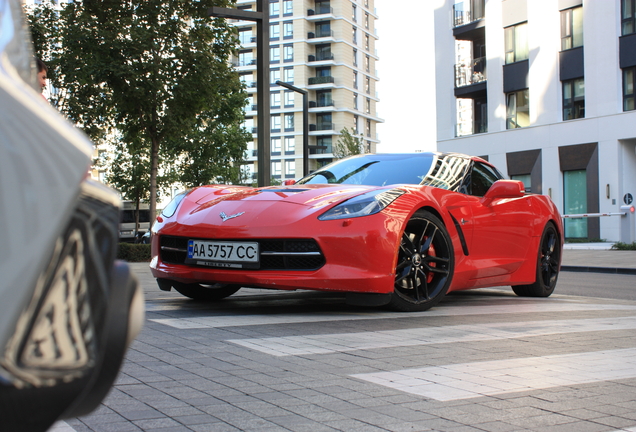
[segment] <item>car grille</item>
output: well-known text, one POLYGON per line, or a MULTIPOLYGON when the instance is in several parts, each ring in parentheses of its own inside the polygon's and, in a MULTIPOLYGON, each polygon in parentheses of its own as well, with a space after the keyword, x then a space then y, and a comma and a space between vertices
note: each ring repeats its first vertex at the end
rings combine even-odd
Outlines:
MULTIPOLYGON (((260 270, 302 270, 309 271, 318 269, 325 264, 325 259, 316 242, 312 239, 286 239, 282 240, 274 239, 250 239, 249 241, 259 243, 260 257, 259 256, 260 270)), ((160 236, 160 252, 161 260, 166 263, 185 264, 189 237, 160 236)))

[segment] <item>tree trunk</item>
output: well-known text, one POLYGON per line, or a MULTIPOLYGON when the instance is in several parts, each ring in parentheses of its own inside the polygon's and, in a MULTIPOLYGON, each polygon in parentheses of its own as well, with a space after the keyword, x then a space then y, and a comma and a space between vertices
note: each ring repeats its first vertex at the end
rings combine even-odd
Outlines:
POLYGON ((150 187, 150 207, 149 211, 150 213, 149 217, 150 221, 149 225, 151 229, 156 218, 156 214, 157 182, 158 168, 159 148, 159 141, 157 137, 153 135, 152 139, 151 158, 150 187))

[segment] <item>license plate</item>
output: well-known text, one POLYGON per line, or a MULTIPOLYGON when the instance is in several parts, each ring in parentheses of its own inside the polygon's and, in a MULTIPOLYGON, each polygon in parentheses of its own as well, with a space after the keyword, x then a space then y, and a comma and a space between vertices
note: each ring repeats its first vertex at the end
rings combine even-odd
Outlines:
MULTIPOLYGON (((257 264, 259 261, 259 244, 256 242, 226 242, 214 241, 188 240, 188 250, 187 255, 188 261, 204 265, 215 262, 222 263, 234 263, 257 264)), ((224 268, 225 265, 218 265, 224 268)))

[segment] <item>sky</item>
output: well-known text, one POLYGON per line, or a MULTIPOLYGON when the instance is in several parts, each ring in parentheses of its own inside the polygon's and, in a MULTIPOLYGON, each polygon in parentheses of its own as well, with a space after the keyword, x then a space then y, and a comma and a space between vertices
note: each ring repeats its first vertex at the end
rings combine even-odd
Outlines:
POLYGON ((379 58, 376 68, 380 80, 377 85, 377 90, 380 101, 377 106, 378 116, 385 121, 377 127, 380 143, 377 148, 379 153, 398 152, 429 151, 436 150, 435 94, 434 75, 434 41, 433 12, 442 2, 438 0, 375 0, 375 6, 379 19, 375 22, 379 39, 375 42, 379 58))

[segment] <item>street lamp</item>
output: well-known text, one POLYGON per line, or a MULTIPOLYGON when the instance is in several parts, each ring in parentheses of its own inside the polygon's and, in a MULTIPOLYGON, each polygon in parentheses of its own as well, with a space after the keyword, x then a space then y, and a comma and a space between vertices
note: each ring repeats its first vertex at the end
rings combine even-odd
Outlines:
POLYGON ((308 110, 309 106, 308 101, 308 91, 299 88, 279 80, 275 82, 278 85, 289 89, 303 95, 303 177, 309 175, 309 131, 308 110))
POLYGON ((257 131, 258 140, 257 149, 257 166, 258 170, 257 177, 258 186, 270 186, 271 178, 270 133, 269 75, 269 11, 264 0, 256 0, 257 12, 232 8, 212 7, 208 9, 208 16, 243 20, 256 22, 257 28, 257 64, 256 78, 257 82, 257 110, 258 114, 257 131))

